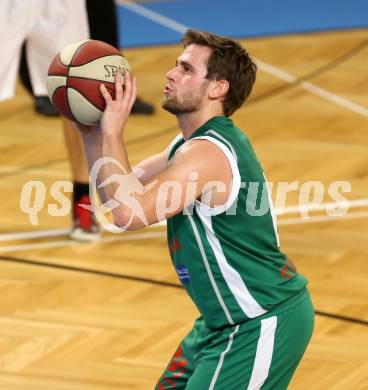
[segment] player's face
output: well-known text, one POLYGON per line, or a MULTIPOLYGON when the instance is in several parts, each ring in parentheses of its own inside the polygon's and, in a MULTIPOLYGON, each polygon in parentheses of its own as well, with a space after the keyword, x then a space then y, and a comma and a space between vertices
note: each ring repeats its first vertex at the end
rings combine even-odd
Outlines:
POLYGON ((175 68, 169 71, 166 75, 168 82, 164 90, 164 95, 162 105, 163 108, 175 115, 177 115, 194 112, 198 110, 205 105, 207 97, 207 93, 210 81, 205 78, 207 74, 207 63, 212 50, 208 47, 192 44, 186 48, 177 60, 175 68))

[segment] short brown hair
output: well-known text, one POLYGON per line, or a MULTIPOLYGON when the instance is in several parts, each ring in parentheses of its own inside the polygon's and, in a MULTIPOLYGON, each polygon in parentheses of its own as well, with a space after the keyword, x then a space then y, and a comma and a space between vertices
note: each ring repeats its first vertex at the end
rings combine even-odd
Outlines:
POLYGON ((227 80, 229 83, 229 90, 223 101, 224 112, 226 116, 232 115, 244 102, 250 94, 256 78, 257 67, 255 63, 241 45, 235 41, 229 38, 215 35, 211 33, 188 29, 183 36, 181 41, 185 47, 194 44, 211 47, 212 51, 208 61, 206 78, 210 80, 227 80))

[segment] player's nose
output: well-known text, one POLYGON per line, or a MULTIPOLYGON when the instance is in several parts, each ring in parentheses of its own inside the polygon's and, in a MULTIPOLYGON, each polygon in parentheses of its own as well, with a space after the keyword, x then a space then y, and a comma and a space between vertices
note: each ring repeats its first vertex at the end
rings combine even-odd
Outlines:
POLYGON ((173 68, 167 72, 166 77, 169 81, 174 81, 175 79, 175 74, 177 67, 176 67, 174 68, 173 68))

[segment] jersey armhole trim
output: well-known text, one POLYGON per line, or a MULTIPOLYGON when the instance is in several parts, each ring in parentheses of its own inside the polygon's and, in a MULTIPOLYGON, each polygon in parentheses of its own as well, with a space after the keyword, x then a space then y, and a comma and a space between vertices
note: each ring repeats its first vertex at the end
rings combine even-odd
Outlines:
POLYGON ((228 147, 224 145, 224 143, 213 137, 207 136, 202 136, 198 137, 194 137, 191 141, 203 139, 211 142, 217 146, 225 155, 230 165, 232 173, 232 184, 230 193, 228 198, 226 202, 222 205, 211 207, 204 204, 199 201, 195 201, 195 205, 204 211, 208 215, 214 216, 226 212, 232 205, 236 199, 239 193, 241 183, 241 179, 237 163, 237 158, 231 152, 228 147))
POLYGON ((182 134, 180 132, 170 143, 168 149, 167 157, 167 161, 169 161, 169 157, 173 148, 177 143, 177 142, 183 138, 182 134))

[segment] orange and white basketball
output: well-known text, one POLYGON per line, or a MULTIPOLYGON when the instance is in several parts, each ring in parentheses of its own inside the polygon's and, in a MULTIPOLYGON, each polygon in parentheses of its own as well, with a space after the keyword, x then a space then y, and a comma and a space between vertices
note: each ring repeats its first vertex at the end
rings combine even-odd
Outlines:
POLYGON ((47 80, 47 85, 49 97, 56 109, 64 116, 73 121, 79 122, 86 125, 97 125, 105 106, 105 102, 103 97, 100 92, 100 84, 104 83, 109 92, 114 98, 115 92, 115 76, 118 71, 123 75, 127 71, 131 71, 130 66, 119 50, 104 42, 95 40, 84 40, 67 46, 59 53, 54 58, 49 68, 47 80))

